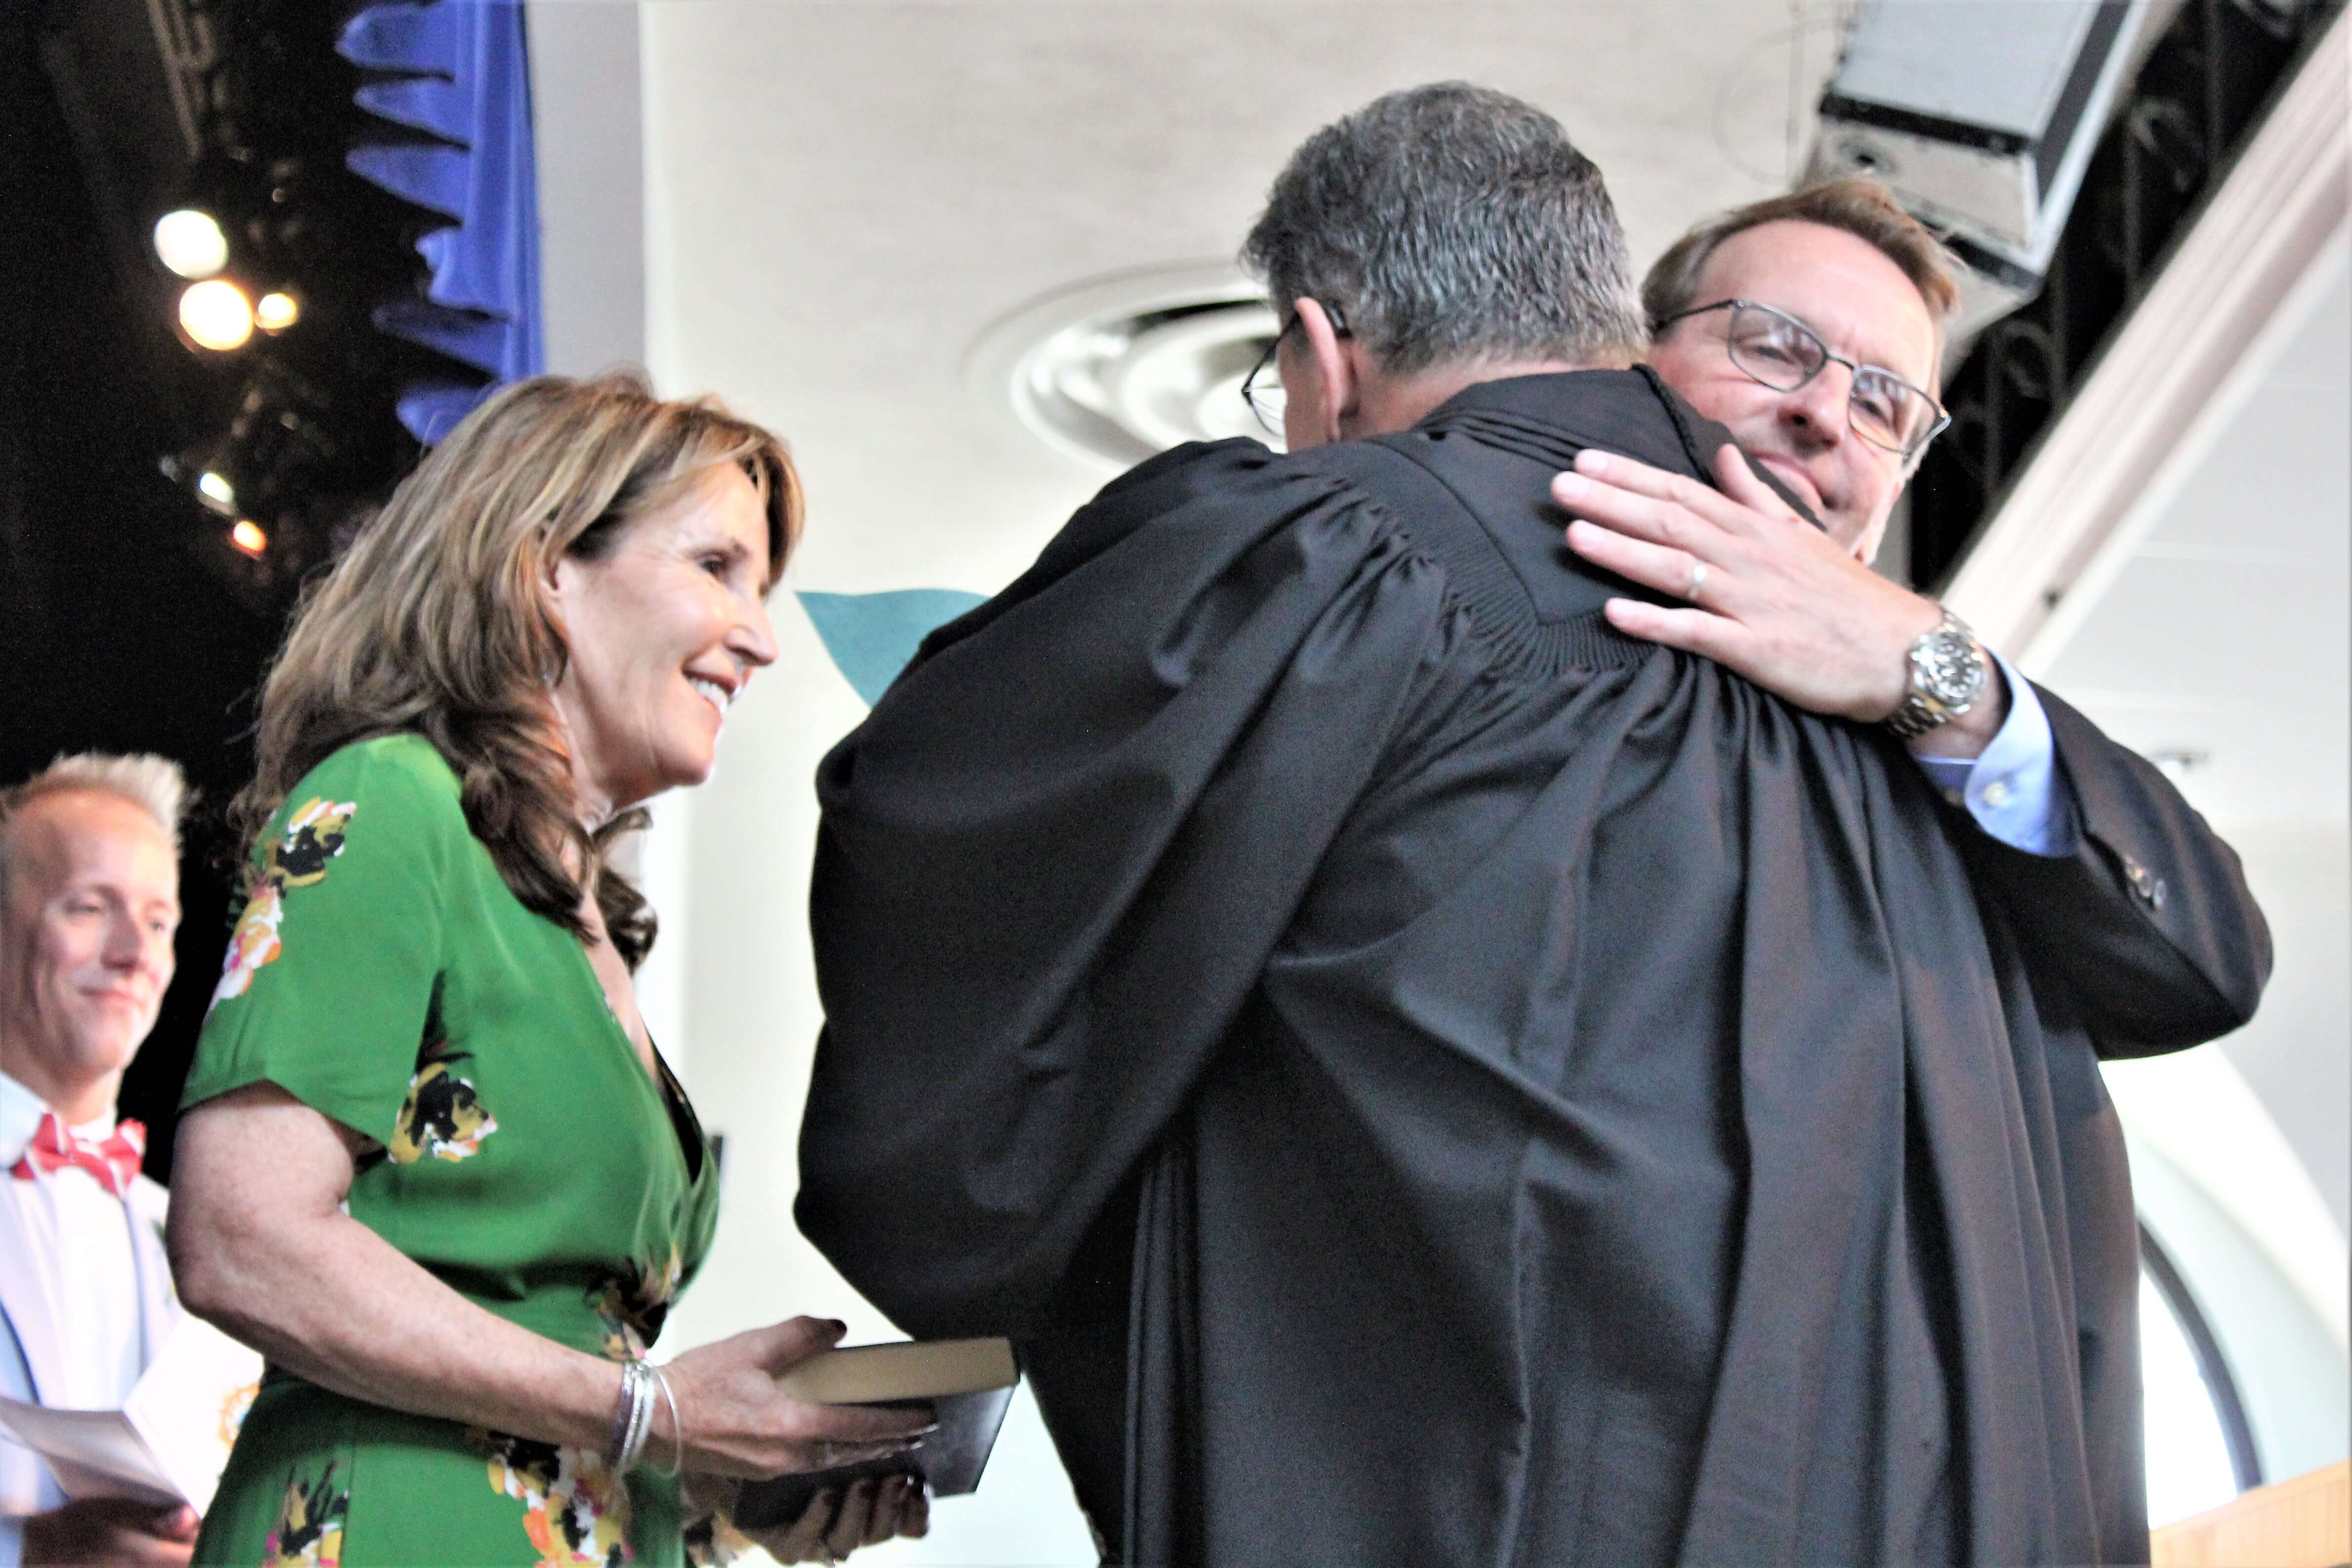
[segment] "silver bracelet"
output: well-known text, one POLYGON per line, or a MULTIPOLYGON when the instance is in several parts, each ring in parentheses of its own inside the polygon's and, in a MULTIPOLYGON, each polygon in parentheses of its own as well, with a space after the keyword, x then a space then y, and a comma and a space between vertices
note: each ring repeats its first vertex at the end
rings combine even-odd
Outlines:
POLYGON ((635 1469, 640 1461, 651 1428, 654 1407, 653 1376, 650 1366, 641 1360, 632 1364, 636 1368, 639 1395, 638 1413, 632 1428, 629 1445, 621 1468, 623 1473, 635 1469))
POLYGON ((635 1386, 631 1363, 622 1363, 621 1380, 613 1421, 603 1454, 608 1469, 615 1469, 622 1453, 626 1446, 627 1436, 635 1413, 632 1396, 635 1386))
POLYGON ((654 1375, 650 1367, 639 1360, 624 1364, 621 1405, 614 1420, 618 1442, 606 1452, 608 1469, 616 1476, 625 1474, 638 1465, 651 1425, 654 1375))
POLYGON ((653 1379, 669 1413, 673 1427, 674 1462, 669 1471, 661 1473, 672 1478, 679 1476, 683 1469, 683 1432, 677 1407, 664 1368, 647 1363, 653 1379))

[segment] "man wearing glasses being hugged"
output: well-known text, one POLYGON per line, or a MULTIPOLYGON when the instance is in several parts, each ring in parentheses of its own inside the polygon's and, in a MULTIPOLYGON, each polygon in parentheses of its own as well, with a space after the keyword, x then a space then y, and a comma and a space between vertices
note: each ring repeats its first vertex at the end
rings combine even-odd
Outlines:
POLYGON ((1654 368, 1700 412, 1727 426, 1749 462, 1727 447, 1716 455, 1714 490, 1629 459, 1589 451, 1553 485, 1578 555, 1685 603, 1682 608, 1621 597, 1605 607, 1611 622, 1632 635, 1706 655, 1806 710, 1881 725, 1899 738, 1943 796, 1971 881, 1992 917, 2014 924, 2032 981, 2052 1072, 2051 1115, 2063 1152, 2079 1385, 2102 1562, 2147 1561, 2138 1364, 2137 1224, 2119 1126, 2095 1062, 2224 1033, 2259 990, 2270 956, 2263 925, 2231 852, 2163 776, 2056 697, 2032 685, 1936 602, 1869 570, 1897 496, 1948 417, 1936 402, 1944 319, 1957 300, 1940 245, 1875 183, 1855 176, 1719 214, 1669 247, 1644 280, 1654 368), (1812 512, 1816 529, 1751 471, 1750 463, 1812 512))

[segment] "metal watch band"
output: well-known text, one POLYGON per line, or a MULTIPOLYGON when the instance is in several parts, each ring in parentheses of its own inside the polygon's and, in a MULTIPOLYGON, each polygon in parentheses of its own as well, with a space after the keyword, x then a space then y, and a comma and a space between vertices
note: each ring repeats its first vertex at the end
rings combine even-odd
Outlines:
POLYGON ((1906 655, 1907 688, 1899 706, 1882 721, 1890 733, 1907 740, 1935 728, 1969 711, 1985 686, 1987 656, 1967 623, 1945 609, 1938 622, 1914 641, 1906 655), (1966 698, 1932 689, 1930 671, 1956 656, 1973 667, 1966 698))

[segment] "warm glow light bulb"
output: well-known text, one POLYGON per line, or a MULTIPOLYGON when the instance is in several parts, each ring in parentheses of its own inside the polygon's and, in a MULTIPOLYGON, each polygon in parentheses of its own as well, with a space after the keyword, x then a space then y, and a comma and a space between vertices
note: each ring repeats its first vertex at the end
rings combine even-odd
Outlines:
POLYGON ((299 309, 298 303, 291 296, 281 291, 274 291, 261 296, 254 305, 254 318, 257 325, 265 330, 276 332, 292 325, 299 319, 299 309))
POLYGON ((254 329, 254 314, 244 295, 232 283, 217 278, 194 284, 183 293, 179 307, 180 322, 192 340, 204 348, 225 351, 238 348, 248 340, 254 329))
POLYGON ((232 547, 249 557, 260 557, 268 548, 268 536, 262 528, 250 519, 240 519, 231 528, 229 537, 232 547))
POLYGON ((194 279, 206 278, 222 270, 227 260, 226 240, 217 222, 207 214, 193 209, 180 209, 164 214, 154 226, 153 242, 160 258, 176 275, 194 279))

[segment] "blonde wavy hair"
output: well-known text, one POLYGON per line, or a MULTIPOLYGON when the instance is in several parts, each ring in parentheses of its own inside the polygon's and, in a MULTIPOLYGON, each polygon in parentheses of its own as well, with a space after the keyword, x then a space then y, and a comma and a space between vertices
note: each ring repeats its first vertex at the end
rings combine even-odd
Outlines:
POLYGON ((729 414, 715 400, 661 401, 634 374, 585 380, 538 377, 501 389, 467 417, 404 480, 338 564, 307 591, 261 693, 256 776, 230 807, 248 872, 256 840, 298 779, 333 752, 352 743, 404 731, 426 737, 458 776, 466 819, 520 903, 586 939, 583 889, 593 890, 615 949, 633 969, 652 946, 656 924, 642 897, 606 861, 614 841, 647 820, 642 811, 624 812, 592 836, 577 819, 568 751, 548 693, 570 657, 548 583, 556 559, 604 559, 634 522, 686 497, 722 466, 734 465, 751 480, 767 512, 771 590, 802 527, 803 488, 784 446, 769 431, 729 414))

